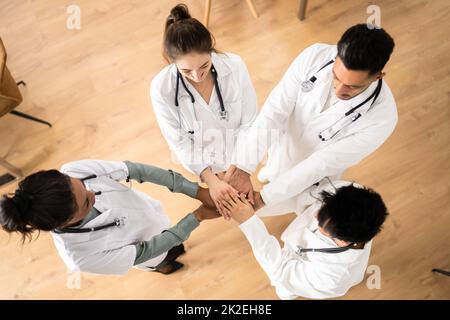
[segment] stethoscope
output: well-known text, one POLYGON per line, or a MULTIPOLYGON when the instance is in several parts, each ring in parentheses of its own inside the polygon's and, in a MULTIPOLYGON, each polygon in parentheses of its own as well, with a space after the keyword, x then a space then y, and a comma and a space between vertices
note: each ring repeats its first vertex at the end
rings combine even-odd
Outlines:
MULTIPOLYGON (((362 116, 361 113, 354 114, 356 110, 360 108, 373 98, 370 107, 374 104, 381 91, 382 85, 382 79, 379 79, 376 87, 373 93, 367 98, 362 102, 348 111, 337 121, 327 128, 318 133, 318 138, 322 141, 327 141, 331 139, 335 136, 345 127, 349 125, 357 120, 362 116), (333 128, 337 123, 341 123, 340 129, 333 131, 333 128), (351 114, 352 118, 348 118, 351 114)), ((313 89, 316 79, 317 81, 316 75, 323 69, 334 62, 334 60, 330 60, 320 68, 316 72, 314 75, 307 80, 301 83, 301 88, 303 92, 309 92, 313 89)))
MULTIPOLYGON (((67 233, 85 233, 97 231, 112 227, 119 227, 125 225, 126 217, 116 218, 113 222, 107 224, 95 227, 89 228, 70 228, 70 227, 59 229, 54 229, 53 232, 58 234, 67 233)), ((127 176, 126 182, 129 183, 129 186, 122 185, 119 187, 108 190, 97 191, 93 191, 96 196, 111 192, 126 192, 132 189, 132 183, 130 180, 129 176, 127 176)), ((84 185, 84 181, 106 177, 109 179, 113 179, 112 175, 115 173, 123 173, 127 174, 125 170, 120 169, 113 171, 107 173, 98 175, 94 174, 88 176, 80 179, 80 180, 84 185)))
MULTIPOLYGON (((302 248, 301 246, 297 245, 297 249, 295 252, 296 254, 301 256, 303 253, 310 252, 315 253, 313 252, 328 253, 334 253, 332 254, 344 252, 350 249, 356 249, 357 243, 351 243, 348 245, 343 247, 323 248, 302 248)), ((325 177, 335 190, 336 191, 337 189, 329 177, 325 177)), ((318 182, 313 185, 317 187, 319 186, 319 182, 318 182)), ((313 196, 310 191, 310 195, 318 200, 320 200, 320 199, 313 196)), ((319 230, 317 229, 316 229, 312 232, 314 233, 319 230)))
POLYGON ((297 246, 296 254, 301 255, 304 253, 309 252, 313 252, 328 253, 332 254, 344 252, 350 249, 354 249, 355 248, 357 244, 353 243, 349 245, 344 247, 324 248, 303 248, 299 246, 297 246))
MULTIPOLYGON (((179 92, 179 85, 180 80, 185 90, 189 95, 191 99, 193 112, 194 113, 195 121, 198 121, 196 113, 194 103, 195 105, 195 99, 193 95, 186 85, 182 76, 179 70, 177 68, 177 78, 175 92, 175 105, 177 110, 179 126, 180 131, 182 129, 187 133, 192 135, 196 132, 193 130, 187 130, 182 127, 181 116, 179 108, 178 94, 179 92)), ((214 66, 212 64, 211 68, 211 72, 214 79, 215 89, 220 104, 219 119, 222 120, 228 121, 228 113, 225 108, 222 95, 219 86, 218 81, 218 77, 217 72, 214 66)))

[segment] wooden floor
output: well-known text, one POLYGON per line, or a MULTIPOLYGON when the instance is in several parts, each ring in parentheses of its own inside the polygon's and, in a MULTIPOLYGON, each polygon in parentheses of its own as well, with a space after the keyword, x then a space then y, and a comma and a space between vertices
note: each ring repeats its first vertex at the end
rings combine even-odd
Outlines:
MULTIPOLYGON (((129 159, 174 169, 193 177, 172 161, 167 146, 160 133, 152 110, 148 92, 150 80, 165 64, 160 54, 164 20, 175 1, 119 0, 76 0, 81 9, 81 30, 66 29, 66 9, 73 1, 47 0, 43 1, 1 0, 0 5, 0 32, 9 54, 8 65, 15 78, 25 80, 29 85, 23 92, 26 101, 17 109, 50 120, 55 125, 52 129, 9 115, 0 119, 0 156, 23 169, 26 174, 42 169, 55 168, 68 161, 86 158, 117 160, 129 159)), ((391 213, 382 232, 375 240, 369 264, 379 266, 381 270, 381 289, 369 290, 364 282, 350 290, 344 299, 450 299, 450 278, 432 273, 431 268, 450 269, 449 139, 450 75, 450 2, 446 0, 380 0, 381 24, 396 39, 395 51, 386 69, 386 78, 395 96, 399 111, 399 123, 393 135, 380 149, 346 173, 346 177, 367 185, 381 193, 391 213)), ((183 270, 169 276, 132 270, 124 277, 69 274, 56 252, 49 234, 42 233, 36 241, 21 247, 17 237, 0 232, 0 298, 15 299, 276 299, 275 291, 253 257, 249 244, 234 223, 218 220, 203 223, 186 243, 188 252, 181 260, 186 266, 183 270)), ((243 0, 212 1, 210 28, 216 37, 218 49, 240 54, 247 63, 261 105, 294 58, 307 46, 316 42, 335 43, 348 26, 367 20, 366 7, 374 2, 356 0, 310 1, 306 20, 300 23, 296 17, 298 0, 253 0, 260 16, 256 21, 243 0)), ((151 185, 137 186, 160 200, 174 223, 198 205, 195 201, 151 185)), ((269 231, 279 236, 294 216, 265 218, 269 231)), ((186 1, 195 17, 203 18, 204 1, 186 1)), ((1 188, 0 193, 12 191, 14 186, 1 188)))

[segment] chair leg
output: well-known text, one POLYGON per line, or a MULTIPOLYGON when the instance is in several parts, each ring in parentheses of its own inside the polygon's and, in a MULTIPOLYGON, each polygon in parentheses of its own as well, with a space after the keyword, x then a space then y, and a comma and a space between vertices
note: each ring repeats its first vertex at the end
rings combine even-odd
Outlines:
POLYGON ((254 5, 252 0, 246 0, 247 4, 248 5, 251 12, 254 18, 258 18, 258 13, 257 15, 256 9, 254 5))
POLYGON ((22 178, 23 176, 23 175, 22 171, 18 168, 14 166, 8 162, 4 159, 0 157, 0 166, 4 167, 5 168, 10 172, 12 173, 17 177, 22 178))
POLYGON ((22 81, 17 82, 17 86, 21 85, 26 86, 26 83, 25 82, 21 80, 22 81))
POLYGON ((299 8, 298 13, 298 18, 301 22, 302 21, 305 19, 305 15, 307 4, 307 0, 300 0, 299 8))
POLYGON ((29 115, 15 110, 14 110, 10 112, 11 114, 24 118, 37 122, 48 125, 50 127, 52 127, 52 124, 48 122, 35 117, 29 115))
POLYGON ((206 0, 206 4, 204 14, 204 24, 206 28, 208 28, 209 20, 211 5, 211 0, 206 0))
POLYGON ((432 269, 432 272, 440 273, 447 276, 450 276, 450 272, 448 271, 443 270, 439 269, 432 269))

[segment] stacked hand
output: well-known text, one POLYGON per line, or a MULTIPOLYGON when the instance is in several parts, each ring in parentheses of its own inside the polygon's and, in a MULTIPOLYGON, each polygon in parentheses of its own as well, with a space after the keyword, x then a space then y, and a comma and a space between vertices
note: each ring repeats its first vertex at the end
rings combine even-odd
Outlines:
POLYGON ((233 165, 228 169, 223 179, 223 180, 229 184, 241 193, 245 194, 251 204, 254 205, 255 203, 253 186, 250 180, 250 175, 246 172, 240 169, 233 165))
POLYGON ((255 211, 253 207, 249 201, 244 194, 239 194, 239 196, 232 196, 228 198, 222 203, 224 207, 225 212, 230 216, 237 222, 240 224, 248 220, 253 215, 255 211))
POLYGON ((207 183, 209 188, 205 188, 199 187, 197 198, 199 200, 208 208, 215 209, 227 220, 233 219, 239 222, 241 219, 238 221, 236 212, 243 208, 242 206, 248 204, 252 211, 252 215, 256 209, 257 210, 264 206, 264 203, 259 192, 255 192, 251 183, 249 174, 233 166, 232 165, 226 173, 213 174, 210 169, 206 169, 201 175, 203 180, 207 183), (240 204, 240 209, 236 209, 236 204, 240 204), (245 198, 245 202, 241 200, 245 198))
POLYGON ((239 195, 238 194, 238 192, 231 186, 227 183, 219 179, 213 183, 209 185, 210 193, 211 197, 216 205, 217 208, 219 212, 223 215, 225 219, 229 220, 231 216, 228 216, 224 210, 223 202, 230 197, 239 195))
POLYGON ((208 186, 210 198, 211 198, 214 205, 220 213, 225 219, 229 220, 230 218, 225 212, 222 203, 225 199, 227 197, 238 194, 237 190, 214 174, 212 173, 211 169, 207 168, 201 174, 202 180, 206 182, 208 186))

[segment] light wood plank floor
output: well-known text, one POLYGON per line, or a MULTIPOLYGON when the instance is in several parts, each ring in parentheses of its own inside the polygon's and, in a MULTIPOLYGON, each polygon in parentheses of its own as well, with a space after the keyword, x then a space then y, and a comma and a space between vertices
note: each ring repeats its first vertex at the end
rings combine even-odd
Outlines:
MULTIPOLYGON (((42 169, 57 168, 65 162, 85 158, 141 161, 187 173, 171 160, 168 148, 157 126, 148 94, 150 80, 165 64, 160 54, 164 20, 175 1, 117 0, 48 0, 42 1, 2 0, 0 4, 0 32, 9 53, 8 65, 16 79, 24 79, 29 84, 24 92, 25 102, 17 109, 49 120, 55 125, 52 129, 9 115, 0 119, 0 155, 23 169, 26 174, 42 169), (81 7, 81 30, 66 29, 66 7, 74 2, 81 7)), ((450 2, 446 0, 379 0, 382 26, 396 39, 396 49, 386 69, 386 79, 393 91, 399 108, 399 123, 393 135, 380 149, 346 173, 346 177, 372 187, 383 195, 391 214, 375 243, 369 263, 381 267, 381 290, 369 290, 364 282, 350 290, 344 299, 450 299, 450 278, 430 273, 432 268, 450 269, 449 142, 449 60, 450 2)), ((276 295, 267 278, 254 259, 249 245, 235 224, 217 220, 203 223, 186 242, 188 253, 181 259, 187 266, 181 271, 169 276, 132 270, 124 277, 81 275, 79 289, 68 289, 67 282, 76 283, 76 276, 69 274, 57 254, 49 235, 44 233, 35 241, 21 248, 16 237, 0 231, 0 298, 13 299, 59 298, 66 299, 186 299, 275 299, 276 295)), ((335 43, 348 26, 367 20, 366 7, 373 2, 356 0, 310 1, 306 20, 300 23, 296 17, 298 0, 253 0, 260 16, 256 21, 243 0, 222 1, 212 3, 210 27, 216 38, 218 49, 240 54, 247 63, 261 105, 293 59, 307 46, 316 42, 335 43)), ((142 185, 137 187, 161 200, 174 223, 197 205, 195 201, 151 185, 142 185)), ((279 236, 293 216, 265 218, 269 231, 279 236)), ((187 1, 194 16, 203 19, 204 1, 187 1)), ((1 189, 1 193, 12 191, 15 185, 1 189)))

